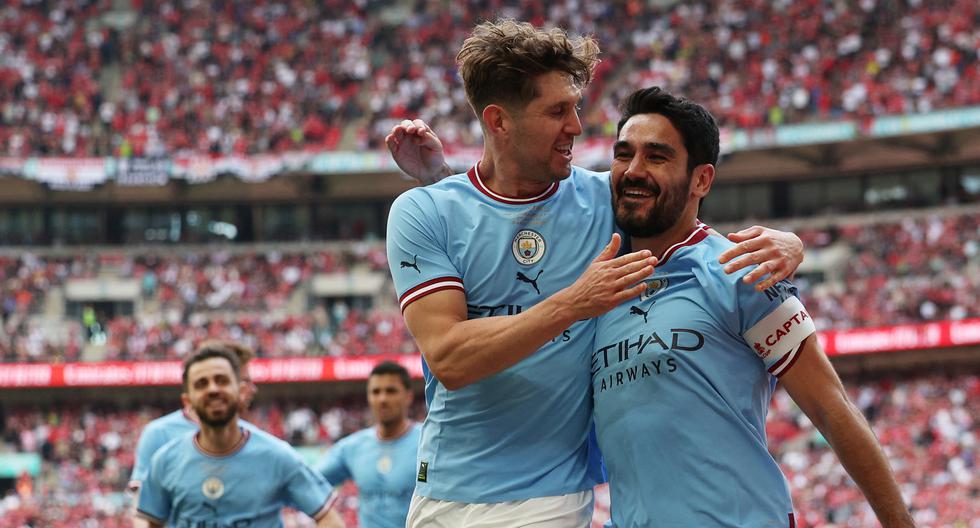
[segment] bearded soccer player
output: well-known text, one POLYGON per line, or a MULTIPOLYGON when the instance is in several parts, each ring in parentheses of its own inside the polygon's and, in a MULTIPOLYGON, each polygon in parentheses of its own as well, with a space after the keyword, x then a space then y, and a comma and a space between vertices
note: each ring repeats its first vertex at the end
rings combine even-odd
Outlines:
POLYGON ((374 367, 367 381, 367 401, 376 425, 350 435, 336 443, 314 467, 331 483, 339 484, 349 479, 357 484, 359 498, 358 519, 360 528, 404 528, 406 519, 416 480, 415 465, 421 426, 409 418, 408 414, 413 398, 408 370, 395 362, 382 362, 374 367))
POLYGON ((134 522, 136 527, 189 526, 239 526, 281 528, 280 510, 287 505, 317 519, 317 526, 335 528, 345 525, 332 506, 336 497, 329 482, 303 462, 298 454, 288 444, 264 432, 245 429, 238 424, 240 393, 240 366, 234 354, 222 349, 203 349, 186 360, 183 373, 184 395, 200 421, 200 430, 172 440, 159 449, 152 459, 149 471, 141 486, 134 522))
MULTIPOLYGON (((129 484, 130 491, 137 492, 142 481, 146 476, 152 456, 158 449, 171 440, 177 437, 199 429, 199 421, 188 401, 182 395, 182 405, 181 409, 153 420, 146 425, 140 435, 137 445, 134 464, 129 484)), ((202 341, 197 348, 197 352, 206 349, 222 349, 234 353, 241 366, 241 391, 240 408, 244 411, 248 410, 257 392, 257 387, 252 381, 248 371, 248 362, 256 356, 252 349, 242 344, 233 341, 218 339, 202 341)), ((252 430, 259 429, 245 420, 239 420, 243 427, 252 430)))
POLYGON ((707 195, 714 179, 719 149, 719 132, 712 116, 701 106, 651 87, 634 93, 624 103, 611 169, 616 224, 631 237, 633 247, 649 250, 659 257, 658 267, 643 295, 599 317, 591 361, 595 424, 599 443, 609 474, 612 520, 618 527, 661 526, 754 528, 764 526, 794 528, 795 522, 788 484, 767 449, 765 421, 771 395, 779 381, 830 444, 850 476, 862 490, 885 528, 914 526, 887 461, 868 423, 849 399, 816 338, 814 326, 793 285, 785 280, 759 293, 740 280, 746 270, 731 275, 723 273, 717 257, 732 246, 722 238, 709 236, 697 218, 700 200, 707 195))

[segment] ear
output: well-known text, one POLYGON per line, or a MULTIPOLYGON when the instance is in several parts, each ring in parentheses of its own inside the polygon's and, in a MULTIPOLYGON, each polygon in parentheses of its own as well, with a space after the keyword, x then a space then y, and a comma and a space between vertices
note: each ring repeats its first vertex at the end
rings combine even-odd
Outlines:
POLYGON ((187 392, 182 392, 180 397, 183 409, 184 408, 186 408, 190 406, 190 401, 189 396, 187 392))
POLYGON ((703 198, 709 193, 715 177, 715 167, 710 164, 703 164, 695 167, 691 180, 691 186, 690 190, 692 197, 699 199, 703 198))
POLYGON ((483 122, 488 135, 494 135, 505 134, 510 128, 510 117, 506 109, 500 105, 490 104, 485 107, 482 114, 483 122))

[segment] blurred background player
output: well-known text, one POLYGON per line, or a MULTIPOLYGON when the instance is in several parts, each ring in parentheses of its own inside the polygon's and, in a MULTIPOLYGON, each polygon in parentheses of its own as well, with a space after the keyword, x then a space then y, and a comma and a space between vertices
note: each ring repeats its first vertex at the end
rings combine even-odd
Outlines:
MULTIPOLYGON (((198 430, 200 421, 184 392, 181 396, 182 408, 152 421, 146 425, 141 433, 137 444, 134 463, 129 485, 130 492, 138 492, 141 482, 146 476, 152 456, 158 449, 171 440, 192 431, 198 430)), ((197 353, 207 350, 223 350, 234 354, 240 365, 240 413, 248 410, 257 392, 257 388, 249 375, 248 364, 255 354, 251 348, 231 340, 206 340, 197 347, 197 353)), ((256 427, 241 418, 238 422, 244 427, 251 429, 256 427)))
POLYGON ((614 144, 611 180, 617 226, 630 235, 634 248, 648 249, 660 258, 650 292, 634 302, 628 302, 597 318, 595 347, 591 360, 597 437, 609 472, 612 519, 617 526, 726 526, 744 528, 767 526, 796 527, 788 483, 767 449, 765 421, 777 380, 822 433, 871 504, 884 528, 910 528, 914 526, 887 460, 866 420, 851 402, 816 338, 814 322, 800 301, 796 287, 785 281, 762 293, 747 287, 738 275, 724 274, 716 258, 732 244, 709 234, 698 218, 699 204, 712 188, 719 151, 719 133, 713 117, 701 106, 653 87, 636 91, 624 101, 618 141, 614 144))
POLYGON ((378 364, 372 370, 367 382, 367 400, 375 425, 352 434, 337 442, 314 467, 330 482, 337 485, 351 479, 357 486, 359 499, 358 520, 361 528, 404 528, 416 480, 416 458, 421 426, 408 417, 413 398, 408 371, 398 363, 387 361, 378 364))
POLYGON ((261 431, 242 428, 238 420, 241 395, 240 365, 235 355, 224 348, 203 348, 184 362, 184 396, 200 422, 200 431, 187 433, 167 443, 154 455, 147 476, 141 484, 137 510, 133 520, 136 527, 189 526, 218 525, 222 526, 281 527, 280 509, 290 505, 314 518, 320 527, 342 528, 344 523, 332 508, 336 498, 330 483, 304 463, 299 456, 287 443, 261 431))

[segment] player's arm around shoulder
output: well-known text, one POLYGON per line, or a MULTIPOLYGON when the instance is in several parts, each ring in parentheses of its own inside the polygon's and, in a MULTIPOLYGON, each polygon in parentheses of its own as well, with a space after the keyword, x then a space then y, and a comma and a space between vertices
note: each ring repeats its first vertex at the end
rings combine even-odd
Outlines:
MULTIPOLYGON (((791 277, 803 262, 804 256, 804 244, 796 234, 756 225, 737 232, 728 234, 726 238, 735 244, 720 255, 718 261, 724 265, 724 272, 730 274, 749 266, 756 265, 750 272, 741 277, 746 284, 756 284, 756 290, 761 291, 771 287, 780 281, 791 277)), ((721 235, 711 228, 710 234, 721 235)))
POLYGON ((575 283, 517 315, 489 317, 467 320, 466 293, 460 288, 448 288, 421 297, 403 306, 406 324, 416 340, 430 370, 448 390, 456 390, 507 369, 533 353, 577 321, 598 316, 627 300, 640 294, 646 286, 639 282, 651 273, 656 260, 648 250, 615 257, 620 245, 620 235, 614 235, 613 239, 575 283))
POLYGON ((905 528, 915 526, 899 490, 898 485, 885 455, 868 423, 858 408, 850 401, 840 380, 819 344, 815 332, 805 339, 797 356, 795 364, 779 378, 789 394, 830 444, 848 473, 858 485, 868 500, 884 528, 905 528))

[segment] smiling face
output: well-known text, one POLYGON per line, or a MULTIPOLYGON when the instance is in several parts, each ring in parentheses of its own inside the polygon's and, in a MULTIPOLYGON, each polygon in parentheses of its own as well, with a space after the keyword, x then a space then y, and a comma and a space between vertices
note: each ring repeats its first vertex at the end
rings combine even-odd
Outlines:
POLYGON ((213 357, 191 364, 187 373, 187 383, 185 396, 202 424, 214 427, 224 426, 237 416, 241 398, 239 382, 231 365, 226 358, 213 357))
POLYGON ((507 136, 509 152, 526 177, 543 182, 559 181, 568 177, 571 172, 572 150, 574 138, 583 132, 577 106, 582 92, 572 81, 568 75, 558 72, 549 72, 538 77, 535 82, 537 96, 522 109, 514 109, 507 111, 514 125, 507 136))
POLYGON ((696 202, 691 193, 692 174, 687 171, 688 154, 680 133, 664 115, 647 113, 632 116, 621 129, 618 140, 614 145, 611 172, 614 211, 617 224, 623 231, 632 236, 643 238, 659 235, 676 224, 688 206, 696 202))

